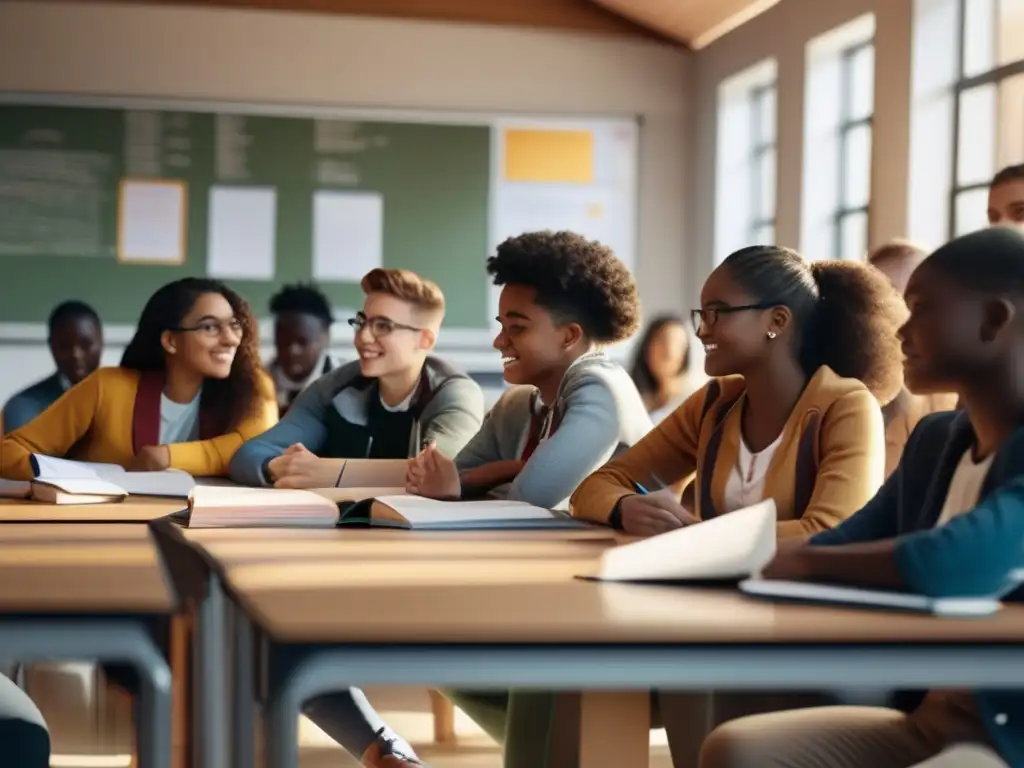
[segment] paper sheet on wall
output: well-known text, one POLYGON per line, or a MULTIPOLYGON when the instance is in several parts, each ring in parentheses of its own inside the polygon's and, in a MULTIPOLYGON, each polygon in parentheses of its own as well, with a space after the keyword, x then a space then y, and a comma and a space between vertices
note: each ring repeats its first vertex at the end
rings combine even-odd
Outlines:
POLYGON ((119 204, 118 260, 124 262, 141 262, 163 264, 181 264, 185 261, 186 219, 186 188, 184 182, 170 181, 148 181, 127 179, 121 182, 119 204))
POLYGON ((384 204, 382 195, 370 192, 319 191, 314 194, 313 209, 313 279, 318 280, 358 283, 367 272, 383 265, 383 236, 384 204))
POLYGON ((584 187, 524 184, 520 185, 506 185, 500 190, 501 204, 498 228, 499 242, 507 237, 538 230, 568 230, 600 242, 614 249, 616 245, 615 226, 611 210, 611 193, 606 187, 594 186, 584 187))
POLYGON ((276 264, 276 189, 267 187, 241 187, 215 186, 210 189, 208 231, 207 272, 210 277, 226 279, 272 280, 275 276, 276 264))

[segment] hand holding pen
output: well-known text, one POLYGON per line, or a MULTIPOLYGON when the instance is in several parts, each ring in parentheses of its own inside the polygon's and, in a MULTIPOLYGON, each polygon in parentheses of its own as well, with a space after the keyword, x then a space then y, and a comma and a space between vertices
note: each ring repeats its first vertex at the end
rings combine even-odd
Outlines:
POLYGON ((623 498, 620 502, 620 518, 624 532, 639 536, 651 536, 677 529, 698 522, 697 518, 681 505, 678 493, 667 484, 662 482, 656 477, 651 477, 660 489, 652 492, 639 482, 633 482, 637 493, 623 498))

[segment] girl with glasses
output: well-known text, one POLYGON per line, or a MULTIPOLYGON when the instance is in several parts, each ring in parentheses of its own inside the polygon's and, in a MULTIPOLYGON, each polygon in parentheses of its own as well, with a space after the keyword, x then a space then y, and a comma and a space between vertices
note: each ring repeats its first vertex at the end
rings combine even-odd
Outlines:
POLYGON ((4 438, 0 453, 2 476, 9 479, 32 479, 32 454, 117 464, 131 470, 179 469, 195 476, 226 476, 231 457, 246 439, 262 432, 277 422, 277 409, 272 385, 260 366, 258 330, 247 303, 239 295, 218 281, 189 277, 164 285, 148 301, 119 367, 101 368, 73 387, 34 420, 4 438))

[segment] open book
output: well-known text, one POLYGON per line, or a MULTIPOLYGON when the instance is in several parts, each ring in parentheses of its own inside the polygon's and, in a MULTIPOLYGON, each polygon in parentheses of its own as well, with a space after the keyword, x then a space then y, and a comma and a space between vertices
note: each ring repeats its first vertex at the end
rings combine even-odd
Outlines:
POLYGON ((597 571, 583 577, 607 581, 690 581, 739 580, 758 572, 774 557, 776 550, 776 509, 774 501, 769 499, 755 505, 719 516, 703 522, 636 542, 607 550, 602 554, 597 571))
POLYGON ((203 487, 194 488, 189 505, 189 527, 328 527, 351 525, 411 529, 446 529, 580 527, 585 526, 562 513, 536 507, 520 502, 498 501, 470 502, 446 502, 406 495, 380 496, 373 498, 372 489, 354 489, 297 490, 203 487), (352 500, 366 500, 358 505, 339 503, 352 500))
MULTIPOLYGON (((112 491, 122 497, 129 494, 167 497, 186 499, 196 484, 189 474, 175 470, 151 472, 130 472, 117 465, 100 463, 74 461, 39 455, 32 455, 32 463, 36 476, 32 486, 46 486, 60 488, 65 495, 109 495, 112 491)), ((33 489, 33 498, 39 498, 33 489)))
POLYGON ((818 583, 752 578, 739 583, 740 589, 745 594, 757 597, 784 600, 801 601, 930 613, 938 616, 961 617, 987 616, 996 613, 1002 605, 998 597, 973 598, 969 597, 934 598, 912 593, 867 589, 818 583))

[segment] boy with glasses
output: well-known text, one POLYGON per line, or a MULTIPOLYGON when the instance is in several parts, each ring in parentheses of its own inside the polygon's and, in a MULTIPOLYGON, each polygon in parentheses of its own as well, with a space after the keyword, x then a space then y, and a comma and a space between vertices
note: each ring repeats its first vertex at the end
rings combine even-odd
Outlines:
POLYGON ((320 377, 298 397, 279 424, 241 447, 231 463, 231 479, 247 485, 275 485, 279 487, 328 487, 336 485, 339 459, 358 458, 404 459, 415 455, 426 442, 434 442, 447 451, 458 452, 479 429, 483 415, 483 395, 475 381, 429 353, 434 348, 444 314, 444 296, 437 285, 409 271, 377 268, 368 273, 360 283, 366 297, 362 311, 349 321, 354 329, 358 359, 320 377))

